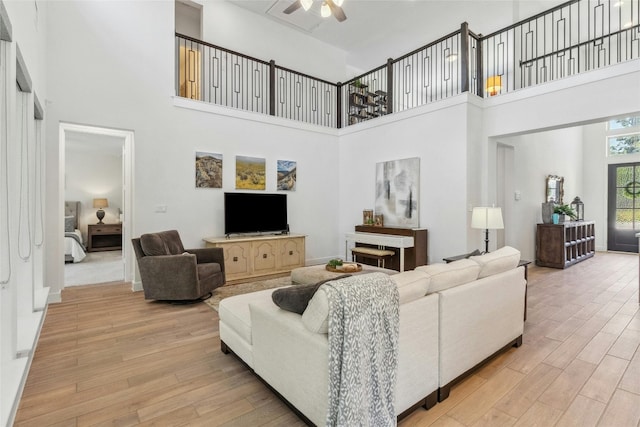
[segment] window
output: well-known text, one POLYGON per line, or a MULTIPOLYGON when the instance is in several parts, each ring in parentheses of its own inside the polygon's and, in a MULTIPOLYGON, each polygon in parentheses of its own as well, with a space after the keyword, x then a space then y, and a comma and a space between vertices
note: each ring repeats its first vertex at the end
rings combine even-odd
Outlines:
POLYGON ((628 117, 610 120, 608 124, 607 140, 608 152, 609 156, 614 156, 637 153, 640 153, 640 116, 628 117))

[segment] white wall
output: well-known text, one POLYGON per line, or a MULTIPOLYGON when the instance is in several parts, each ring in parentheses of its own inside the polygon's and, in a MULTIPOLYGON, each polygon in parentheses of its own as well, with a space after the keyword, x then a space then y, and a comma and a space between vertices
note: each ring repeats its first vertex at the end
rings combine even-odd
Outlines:
POLYGON ((541 210, 541 205, 545 200, 545 182, 548 175, 564 176, 564 193, 563 202, 569 205, 576 195, 583 197, 582 189, 583 185, 583 133, 581 127, 574 127, 565 129, 543 132, 508 138, 498 138, 499 142, 514 147, 514 188, 521 193, 521 200, 514 202, 513 207, 512 217, 504 220, 512 226, 507 235, 507 244, 519 248, 524 259, 535 260, 535 244, 536 224, 542 223, 541 210))
MULTIPOLYGON (((585 219, 595 221, 596 250, 601 251, 607 250, 607 221, 608 217, 607 208, 607 184, 608 180, 607 173, 608 160, 606 156, 606 122, 582 126, 583 152, 583 174, 582 179, 583 187, 581 199, 585 205, 585 219)), ((637 161, 638 159, 632 160, 626 157, 623 161, 637 161)))
POLYGON ((378 120, 348 127, 342 133, 340 140, 339 160, 340 168, 339 204, 341 213, 339 232, 341 237, 346 232, 353 232, 355 225, 362 223, 362 210, 373 207, 375 199, 375 166, 377 162, 416 157, 420 158, 420 172, 419 227, 428 229, 428 254, 430 263, 441 262, 443 257, 464 253, 467 246, 467 171, 466 167, 468 95, 461 96, 428 106, 385 117, 378 120))
POLYGON ((87 224, 97 224, 96 210, 93 206, 93 198, 107 198, 109 205, 105 210, 104 223, 119 223, 119 211, 122 207, 122 193, 123 181, 121 148, 119 154, 115 154, 84 149, 72 149, 67 144, 65 163, 65 200, 81 202, 80 215, 78 219, 79 228, 83 236, 83 241, 87 242, 87 224))

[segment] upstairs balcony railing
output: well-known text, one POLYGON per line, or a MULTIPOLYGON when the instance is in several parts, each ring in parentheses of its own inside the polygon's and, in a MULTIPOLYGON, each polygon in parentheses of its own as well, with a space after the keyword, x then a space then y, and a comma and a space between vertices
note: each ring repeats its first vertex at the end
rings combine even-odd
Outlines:
POLYGON ((487 36, 475 35, 464 22, 459 29, 425 46, 342 83, 333 83, 276 65, 274 61, 264 61, 176 33, 176 94, 182 97, 333 128, 338 128, 428 104, 467 92, 484 98, 555 80, 606 66, 640 58, 640 0, 573 0, 487 36))

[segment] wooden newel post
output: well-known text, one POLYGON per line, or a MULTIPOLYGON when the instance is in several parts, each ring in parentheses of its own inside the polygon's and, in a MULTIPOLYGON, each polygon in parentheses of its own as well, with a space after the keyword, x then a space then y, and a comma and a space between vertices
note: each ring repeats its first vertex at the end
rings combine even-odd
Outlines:
POLYGON ((276 109, 275 111, 276 99, 276 90, 275 86, 276 76, 275 61, 271 60, 269 63, 269 114, 275 117, 276 109))
POLYGON ((342 126, 342 83, 338 82, 336 86, 337 86, 337 93, 336 100, 337 104, 336 109, 336 124, 337 128, 341 128, 342 126))
POLYGON ((460 66, 460 84, 461 92, 469 92, 470 61, 469 50, 469 30, 467 21, 461 24, 460 39, 460 59, 461 57, 460 66))
POLYGON ((484 81, 483 70, 483 53, 482 36, 480 33, 478 36, 477 45, 476 52, 477 50, 476 63, 476 69, 477 67, 476 74, 476 79, 478 87, 477 88, 477 94, 480 98, 484 98, 484 85, 485 85, 484 81))

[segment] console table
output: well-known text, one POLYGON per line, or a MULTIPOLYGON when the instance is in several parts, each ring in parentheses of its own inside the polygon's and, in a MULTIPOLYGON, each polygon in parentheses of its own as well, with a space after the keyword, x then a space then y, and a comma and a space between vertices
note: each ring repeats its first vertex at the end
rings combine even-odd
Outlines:
POLYGON ((537 224, 536 241, 536 265, 546 267, 558 268, 563 269, 594 256, 595 252, 595 221, 572 221, 561 224, 537 224))
POLYGON ((118 250, 122 250, 122 224, 88 224, 87 249, 88 252, 118 250))
POLYGON ((225 275, 227 281, 232 281, 290 272, 294 269, 305 265, 305 235, 288 234, 284 235, 241 236, 228 238, 224 237, 211 237, 203 239, 207 247, 218 247, 223 249, 225 264, 225 275))
POLYGON ((348 259, 350 245, 363 246, 371 246, 391 248, 397 253, 385 264, 385 268, 391 269, 399 271, 412 270, 418 266, 427 264, 427 229, 419 229, 395 227, 382 227, 362 225, 355 226, 355 233, 347 233, 345 237, 345 259, 348 259))

